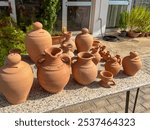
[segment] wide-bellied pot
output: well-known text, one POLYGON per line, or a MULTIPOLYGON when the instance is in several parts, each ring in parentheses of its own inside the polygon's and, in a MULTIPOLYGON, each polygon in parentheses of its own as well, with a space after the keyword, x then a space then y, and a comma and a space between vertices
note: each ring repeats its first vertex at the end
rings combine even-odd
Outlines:
POLYGON ((137 52, 130 52, 130 55, 123 58, 122 63, 123 69, 126 74, 132 76, 136 74, 141 68, 142 67, 142 63, 140 58, 137 52))
POLYGON ((82 30, 82 32, 77 35, 75 39, 75 42, 77 49, 78 52, 87 51, 88 51, 92 48, 93 40, 93 36, 89 34, 89 30, 86 28, 82 28, 81 32, 82 30))
POLYGON ((109 60, 106 61, 105 66, 105 70, 106 70, 112 73, 114 77, 115 76, 120 72, 118 71, 120 71, 122 66, 121 65, 121 59, 119 55, 116 57, 110 57, 109 60))
POLYGON ((56 93, 62 91, 68 82, 70 78, 70 69, 71 61, 69 56, 65 54, 62 54, 62 52, 63 52, 61 48, 53 47, 45 49, 43 56, 38 62, 38 68, 37 75, 39 83, 43 89, 44 88, 47 91, 51 93, 56 93))
POLYGON ((52 45, 52 39, 50 34, 46 30, 42 29, 43 25, 39 22, 35 22, 34 24, 33 22, 33 30, 31 32, 27 33, 25 40, 25 45, 28 53, 31 59, 32 59, 36 64, 39 58, 40 58, 42 53, 43 53, 45 49, 51 47, 52 45))
POLYGON ((23 61, 21 61, 21 56, 19 54, 15 53, 10 53, 7 57, 5 64, 5 65, 0 68, 0 91, 6 98, 11 104, 18 104, 26 101, 29 93, 32 86, 33 80, 33 73, 31 68, 30 65, 23 61))
POLYGON ((79 56, 73 60, 77 60, 75 61, 73 61, 72 67, 72 71, 73 77, 77 82, 83 85, 88 85, 94 81, 95 81, 95 80, 97 76, 97 68, 93 61, 92 60, 94 57, 91 53, 87 52, 80 52, 80 54, 79 52, 77 56, 79 56))

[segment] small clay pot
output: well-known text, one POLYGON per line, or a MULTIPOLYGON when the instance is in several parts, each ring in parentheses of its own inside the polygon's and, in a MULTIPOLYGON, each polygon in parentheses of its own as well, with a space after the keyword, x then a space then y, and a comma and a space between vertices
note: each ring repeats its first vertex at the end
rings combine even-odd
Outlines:
POLYGON ((17 104, 22 103, 26 101, 29 93, 32 86, 33 80, 33 73, 31 67, 26 62, 22 61, 21 60, 21 56, 19 54, 15 53, 10 53, 7 57, 5 64, 5 65, 0 68, 0 91, 6 98, 11 104, 17 104))
POLYGON ((101 86, 106 87, 107 88, 112 86, 110 85, 115 85, 116 84, 113 78, 113 74, 111 72, 104 70, 100 72, 99 77, 101 79, 99 83, 101 86))
POLYGON ((101 42, 98 40, 94 40, 93 43, 92 48, 96 48, 96 49, 98 48, 101 49, 99 48, 103 46, 101 42))
POLYGON ((86 28, 82 28, 82 32, 76 36, 75 41, 75 42, 77 49, 78 52, 87 51, 88 51, 92 48, 93 40, 93 36, 89 34, 89 30, 86 28))
POLYGON ((94 57, 91 53, 87 52, 79 52, 77 56, 79 57, 75 58, 76 60, 72 65, 72 71, 73 77, 79 84, 84 85, 88 85, 94 81, 95 81, 95 80, 97 76, 97 68, 95 64, 94 64, 92 60, 94 57))
POLYGON ((89 52, 94 55, 94 58, 92 60, 95 64, 96 65, 99 63, 102 58, 99 53, 99 48, 92 48, 92 50, 91 48, 89 52))
POLYGON ((62 50, 65 46, 65 48, 68 47, 70 51, 74 52, 76 48, 75 43, 71 38, 72 37, 72 33, 70 32, 65 32, 64 35, 66 39, 62 42, 61 46, 62 50))
POLYGON ((34 24, 33 22, 33 30, 31 32, 27 33, 25 40, 25 45, 28 53, 30 57, 34 62, 35 63, 37 63, 38 59, 41 58, 42 53, 43 53, 46 48, 50 48, 52 45, 52 39, 50 34, 46 30, 42 29, 43 25, 39 22, 35 22, 34 24))
POLYGON ((142 63, 140 58, 137 52, 130 52, 130 55, 123 58, 122 63, 123 69, 125 74, 130 75, 128 76, 132 76, 136 74, 142 67, 142 63))
POLYGON ((105 66, 105 70, 106 70, 112 73, 114 77, 115 76, 119 73, 119 72, 121 69, 121 59, 119 55, 118 55, 115 57, 108 58, 110 59, 106 61, 105 66))

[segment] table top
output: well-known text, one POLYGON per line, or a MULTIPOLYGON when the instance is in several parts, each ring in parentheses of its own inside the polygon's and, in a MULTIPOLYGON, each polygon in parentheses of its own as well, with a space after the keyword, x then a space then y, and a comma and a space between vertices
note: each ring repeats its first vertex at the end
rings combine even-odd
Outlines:
POLYGON ((4 96, 0 94, 0 112, 18 112, 16 113, 23 112, 44 112, 53 110, 65 107, 71 105, 83 102, 94 99, 99 98, 106 96, 129 90, 136 88, 145 86, 150 84, 150 75, 141 70, 134 76, 128 76, 123 73, 123 71, 121 71, 117 77, 115 79, 116 85, 111 87, 112 88, 105 88, 100 86, 99 83, 100 79, 97 78, 94 82, 87 86, 82 86, 75 82, 73 78, 71 77, 69 82, 63 91, 57 94, 51 94, 47 92, 40 87, 36 78, 36 69, 35 65, 31 65, 34 70, 35 78, 33 86, 29 95, 29 96, 28 100, 24 103, 16 105, 10 105, 6 100, 4 96))

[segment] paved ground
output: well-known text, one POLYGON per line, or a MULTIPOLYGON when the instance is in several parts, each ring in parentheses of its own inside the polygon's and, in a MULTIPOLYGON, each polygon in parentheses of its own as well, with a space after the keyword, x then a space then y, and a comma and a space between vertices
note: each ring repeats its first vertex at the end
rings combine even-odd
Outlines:
MULTIPOLYGON (((120 93, 115 95, 106 97, 102 99, 97 99, 79 104, 78 104, 64 108, 53 111, 49 111, 52 112, 57 112, 57 113, 61 112, 74 113, 84 113, 82 112, 94 113, 98 112, 103 113, 113 113, 124 112, 125 103, 125 99, 126 93, 124 92, 125 93, 120 93)), ((137 38, 133 39, 121 38, 121 40, 117 42, 110 42, 102 41, 102 43, 106 45, 108 49, 113 55, 120 54, 122 57, 128 55, 129 52, 132 51, 136 51, 141 55, 143 62, 143 67, 142 69, 146 72, 150 74, 150 38, 137 38)), ((140 90, 137 104, 136 111, 134 112, 143 113, 150 112, 150 86, 146 86, 148 87, 145 87, 140 90)), ((130 104, 129 111, 130 113, 133 107, 133 104, 136 90, 132 90, 131 92, 130 99, 130 104)))

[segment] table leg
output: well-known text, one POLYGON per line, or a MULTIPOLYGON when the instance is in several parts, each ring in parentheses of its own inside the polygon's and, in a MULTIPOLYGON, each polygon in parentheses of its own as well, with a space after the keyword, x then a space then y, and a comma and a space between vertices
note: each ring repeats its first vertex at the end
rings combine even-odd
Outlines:
POLYGON ((140 88, 138 88, 136 92, 136 97, 135 98, 134 105, 132 113, 136 112, 135 111, 136 106, 138 97, 139 92, 140 88))
POLYGON ((127 91, 126 94, 126 100, 125 109, 125 113, 128 113, 129 105, 130 92, 131 91, 127 91))

